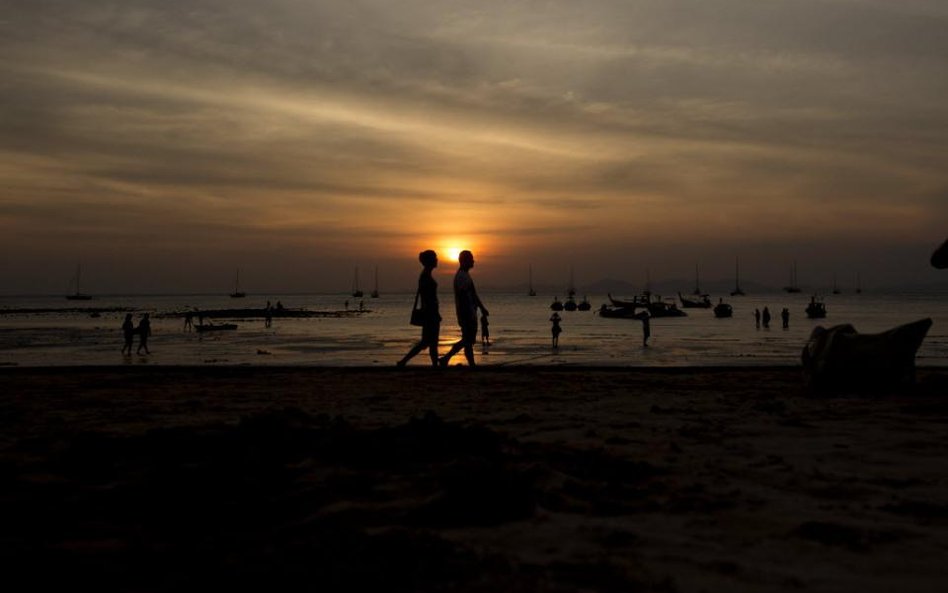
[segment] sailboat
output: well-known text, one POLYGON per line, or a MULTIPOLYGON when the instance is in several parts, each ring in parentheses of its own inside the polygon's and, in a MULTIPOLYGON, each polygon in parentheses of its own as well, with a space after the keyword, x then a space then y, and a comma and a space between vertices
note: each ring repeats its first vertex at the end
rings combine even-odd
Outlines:
POLYGON ((577 311, 577 304, 575 301, 575 296, 576 292, 574 284, 574 276, 572 266, 570 269, 570 277, 567 292, 567 299, 564 305, 564 311, 577 311))
POLYGON ((370 298, 379 298, 378 281, 378 266, 375 266, 374 275, 374 288, 370 294, 370 298))
POLYGON ((81 292, 80 288, 81 266, 77 264, 77 269, 75 279, 75 292, 66 296, 67 300, 91 300, 91 295, 85 294, 81 292))
POLYGON ((835 272, 833 275, 833 285, 832 294, 840 294, 841 292, 837 285, 837 280, 835 272))
POLYGON ((352 296, 358 298, 362 297, 364 293, 359 287, 359 270, 357 265, 355 268, 353 284, 352 296))
POLYGON ((246 297, 246 293, 240 289, 239 276, 239 269, 237 269, 235 277, 235 288, 234 292, 230 294, 230 298, 242 298, 246 297))
POLYGON ((740 288, 739 275, 739 259, 736 258, 736 264, 735 268, 736 270, 735 289, 730 292, 731 296, 743 296, 745 295, 744 291, 740 288))
POLYGON ((692 294, 696 296, 704 296, 701 290, 700 291, 699 278, 698 266, 696 263, 695 268, 695 288, 692 294))
POLYGON ((784 287, 784 291, 788 293, 798 293, 802 291, 797 284, 797 269, 796 262, 794 262, 790 273, 790 284, 784 287))
POLYGON ((532 264, 528 268, 528 296, 535 297, 537 293, 536 292, 533 286, 532 279, 532 264))

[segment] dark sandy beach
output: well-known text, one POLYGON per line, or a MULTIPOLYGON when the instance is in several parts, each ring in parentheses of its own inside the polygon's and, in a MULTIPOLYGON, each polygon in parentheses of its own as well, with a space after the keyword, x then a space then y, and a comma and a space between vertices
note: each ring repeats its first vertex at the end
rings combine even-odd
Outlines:
POLYGON ((198 368, 0 369, 0 551, 7 580, 26 575, 34 591, 47 584, 79 590, 289 589, 415 591, 943 591, 948 579, 947 370, 920 369, 917 385, 892 392, 825 397, 806 392, 797 368, 713 369, 452 369, 198 368))

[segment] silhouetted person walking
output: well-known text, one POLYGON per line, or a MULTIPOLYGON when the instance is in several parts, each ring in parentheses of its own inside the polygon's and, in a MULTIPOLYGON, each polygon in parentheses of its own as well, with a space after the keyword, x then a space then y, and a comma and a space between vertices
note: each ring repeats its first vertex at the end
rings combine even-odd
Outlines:
POLYGON ((149 313, 144 313, 135 332, 139 334, 139 345, 136 351, 137 354, 141 354, 143 348, 146 354, 150 354, 147 344, 149 338, 151 334, 149 313))
POLYGON ((559 336, 563 331, 560 325, 561 317, 555 310, 550 318, 551 323, 552 345, 553 350, 558 348, 558 340, 559 336))
POLYGON ((790 314, 788 308, 783 308, 781 312, 782 325, 783 329, 789 329, 789 322, 790 314))
POLYGON ((428 348, 432 366, 438 366, 438 346, 441 317, 439 311, 439 304, 437 296, 437 284, 432 275, 433 270, 438 266, 437 254, 432 250, 427 250, 419 253, 419 260, 424 268, 419 277, 416 300, 420 301, 423 318, 421 338, 396 365, 403 366, 412 358, 424 349, 428 348))
POLYGON ((185 313, 184 327, 184 331, 189 332, 193 331, 193 313, 189 311, 185 313))
POLYGON ((135 330, 134 324, 132 318, 132 314, 126 314, 125 319, 121 327, 124 339, 124 344, 122 348, 122 353, 124 354, 131 355, 135 330))
POLYGON ((483 315, 489 316, 489 311, 484 307, 477 294, 473 281, 470 276, 469 270, 474 267, 474 257, 470 251, 464 250, 459 255, 459 268, 454 278, 454 290, 457 319, 462 333, 462 338, 451 347, 447 354, 439 360, 441 366, 447 366, 450 360, 463 347, 469 366, 475 366, 473 347, 476 337, 478 326, 477 312, 479 308, 483 315))
POLYGON ((769 328, 769 324, 771 319, 771 315, 769 311, 768 307, 765 306, 762 313, 762 324, 764 328, 769 328))
POLYGON ((273 309, 270 302, 271 301, 267 301, 265 309, 265 328, 270 328, 272 325, 273 309))
POLYGON ((758 330, 759 329, 761 325, 761 315, 760 310, 755 308, 754 317, 755 315, 755 326, 758 330))

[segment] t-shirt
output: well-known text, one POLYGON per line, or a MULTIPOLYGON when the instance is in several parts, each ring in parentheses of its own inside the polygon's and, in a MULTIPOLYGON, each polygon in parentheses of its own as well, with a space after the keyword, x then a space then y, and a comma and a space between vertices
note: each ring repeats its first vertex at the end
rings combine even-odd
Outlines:
POLYGON ((477 304, 476 293, 473 282, 467 270, 459 269, 454 278, 454 286, 456 310, 458 321, 461 325, 468 324, 477 324, 477 304))

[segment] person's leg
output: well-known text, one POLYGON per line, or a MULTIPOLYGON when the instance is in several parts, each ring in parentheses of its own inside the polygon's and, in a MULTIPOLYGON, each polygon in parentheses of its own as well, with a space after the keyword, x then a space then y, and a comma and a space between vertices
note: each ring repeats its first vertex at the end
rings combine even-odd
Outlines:
POLYGON ((462 328, 462 339, 465 357, 467 359, 469 366, 475 366, 474 353, 474 345, 477 340, 477 325, 476 322, 472 324, 468 324, 462 328))
POLYGON ((424 339, 415 344, 405 355, 397 364, 397 366, 405 366, 410 359, 411 359, 424 349, 428 345, 424 339))
POLYGON ((433 366, 437 367, 439 362, 438 357, 438 349, 439 341, 440 325, 438 324, 426 329, 425 334, 425 340, 427 341, 429 349, 429 355, 433 366))
POLYGON ((445 355, 439 358, 439 362, 440 366, 447 366, 450 360, 457 352, 461 350, 464 345, 464 341, 462 337, 462 339, 454 343, 445 355))

